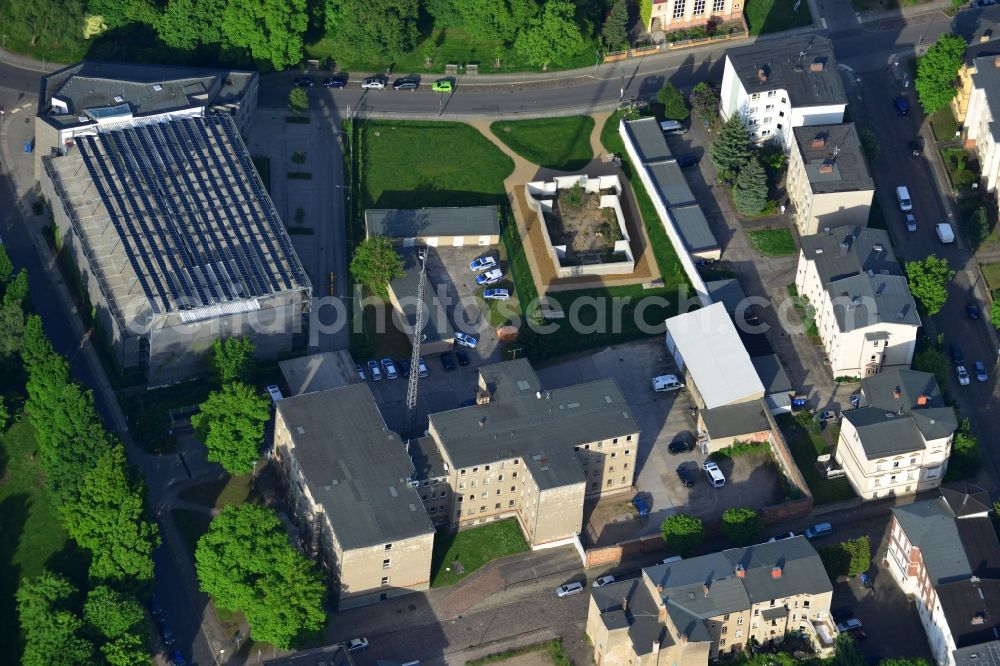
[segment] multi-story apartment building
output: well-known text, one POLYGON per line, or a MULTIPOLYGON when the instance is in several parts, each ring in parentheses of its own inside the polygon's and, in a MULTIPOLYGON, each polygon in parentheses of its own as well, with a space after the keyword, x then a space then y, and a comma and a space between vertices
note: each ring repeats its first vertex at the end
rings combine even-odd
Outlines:
POLYGON ((838 70, 831 41, 815 34, 778 40, 760 41, 752 45, 727 50, 720 96, 720 114, 725 120, 738 113, 746 122, 754 139, 761 142, 774 140, 787 149, 791 144, 792 128, 803 126, 837 124, 842 122, 847 103, 847 98, 838 70))
POLYGON ((641 577, 592 589, 586 631, 594 647, 594 662, 600 666, 639 664, 658 666, 702 666, 722 655, 739 653, 752 644, 767 645, 782 642, 787 632, 802 632, 822 656, 831 653, 837 630, 829 615, 833 588, 817 552, 804 537, 800 537, 726 551, 646 568, 641 577))
POLYGON ((400 436, 388 430, 367 384, 362 383, 285 398, 277 403, 274 436, 274 451, 295 517, 314 555, 321 557, 330 575, 341 610, 428 588, 435 531, 413 482, 415 470, 400 436))
POLYGON ((853 123, 835 125, 813 125, 793 128, 794 137, 788 159, 786 187, 800 235, 813 235, 827 228, 843 226, 866 226, 874 190, 874 184, 870 176, 857 132, 853 123))
POLYGON ((858 407, 844 411, 835 457, 855 491, 862 498, 869 499, 920 492, 939 487, 946 471, 957 420, 954 409, 945 405, 933 374, 906 369, 896 368, 862 379, 858 407))
POLYGON ((795 284, 799 295, 807 299, 834 376, 869 376, 886 368, 910 366, 921 321, 901 268, 893 255, 888 235, 884 230, 842 227, 799 239, 801 246, 795 284))
POLYGON ((958 71, 958 85, 951 103, 952 112, 960 123, 964 122, 973 87, 972 76, 977 73, 979 64, 994 66, 988 56, 1000 56, 1000 35, 994 15, 989 12, 983 11, 969 16, 968 21, 959 26, 955 33, 967 39, 968 45, 963 56, 963 62, 958 71), (985 59, 980 63, 975 62, 981 57, 985 59))
POLYGON ((989 516, 991 507, 990 499, 986 492, 968 489, 964 492, 942 488, 940 497, 893 508, 885 564, 904 593, 913 599, 926 632, 934 659, 941 666, 991 665, 997 663, 1000 632, 1000 546, 989 516))
POLYGON ((584 500, 631 490, 635 469, 640 429, 615 381, 609 379, 552 390, 544 389, 527 360, 521 359, 483 367, 479 371, 477 405, 429 415, 428 437, 416 442, 420 450, 420 492, 426 493, 430 516, 457 529, 515 516, 529 544, 536 547, 571 540, 582 530, 584 500))
POLYGON ((969 90, 967 108, 964 118, 965 146, 975 150, 980 164, 980 175, 988 191, 994 191, 1000 178, 1000 107, 1000 54, 981 56, 972 61, 966 75, 971 84, 969 90))
POLYGON ((743 14, 743 0, 641 0, 652 3, 649 25, 645 26, 648 33, 660 31, 667 33, 674 30, 698 26, 703 27, 712 21, 723 22, 740 21, 743 14))

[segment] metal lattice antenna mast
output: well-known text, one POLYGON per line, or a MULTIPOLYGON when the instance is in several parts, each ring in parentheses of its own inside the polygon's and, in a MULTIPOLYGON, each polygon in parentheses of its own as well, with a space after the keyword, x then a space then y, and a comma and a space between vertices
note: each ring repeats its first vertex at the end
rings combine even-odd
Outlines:
POLYGON ((408 424, 409 436, 413 437, 416 419, 416 409, 418 389, 420 349, 423 333, 425 316, 424 307, 424 294, 426 270, 426 248, 420 248, 417 253, 421 263, 421 270, 418 285, 416 303, 416 312, 412 342, 411 369, 408 383, 406 401, 408 413, 408 424))

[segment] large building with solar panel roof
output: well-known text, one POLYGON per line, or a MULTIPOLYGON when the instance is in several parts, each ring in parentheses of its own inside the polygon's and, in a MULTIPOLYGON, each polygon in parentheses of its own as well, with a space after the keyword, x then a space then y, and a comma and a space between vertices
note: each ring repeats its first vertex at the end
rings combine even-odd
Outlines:
MULTIPOLYGON (((149 386, 168 384, 204 373, 207 352, 216 338, 245 335, 254 339, 259 357, 273 357, 292 348, 294 335, 305 331, 311 293, 310 283, 271 200, 255 170, 239 132, 236 115, 210 109, 205 98, 191 99, 177 92, 162 109, 144 99, 132 101, 127 86, 107 104, 84 109, 71 138, 40 157, 41 187, 64 243, 70 251, 121 369, 144 369, 149 386)), ((101 101, 92 88, 76 88, 89 102, 101 101)), ((41 113, 35 125, 51 124, 57 117, 41 113)), ((104 83, 114 93, 116 82, 107 79, 104 83)))

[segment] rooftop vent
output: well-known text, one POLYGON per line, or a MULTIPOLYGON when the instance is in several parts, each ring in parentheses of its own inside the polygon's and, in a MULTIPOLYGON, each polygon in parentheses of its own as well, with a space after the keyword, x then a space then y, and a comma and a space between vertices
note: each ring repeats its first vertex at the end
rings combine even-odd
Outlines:
POLYGON ((398 497, 398 493, 395 487, 393 486, 389 486, 388 489, 389 494, 394 498, 398 497))
POLYGON ((899 386, 895 386, 893 390, 893 394, 894 398, 899 399, 901 396, 901 389, 899 386))
POLYGON ((767 82, 768 77, 768 73, 764 67, 760 67, 757 71, 758 78, 761 83, 767 82))
POLYGON ((682 644, 686 644, 688 641, 688 636, 686 633, 682 633, 679 637, 679 643, 682 644))
POLYGON ((980 43, 985 43, 990 41, 992 34, 992 30, 987 28, 979 38, 980 43))
POLYGON ((536 391, 536 399, 539 399, 539 401, 542 397, 542 395, 541 391, 536 391))
POLYGON ((114 99, 114 102, 119 104, 123 102, 124 98, 121 96, 114 96, 113 101, 114 99))
POLYGON ((926 406, 929 401, 929 397, 924 394, 920 394, 917 399, 917 406, 926 406))
POLYGON ((486 421, 486 417, 482 417, 479 421, 479 427, 481 428, 485 427, 486 421))
POLYGON ((815 253, 817 254, 821 254, 823 253, 823 249, 821 248, 816 248, 815 253))
POLYGON ((829 174, 833 173, 834 161, 829 159, 825 159, 820 166, 819 172, 823 174, 829 174))
POLYGON ((838 251, 838 255, 842 257, 846 256, 850 247, 850 244, 846 238, 839 246, 838 251))
POLYGON ((1000 68, 1000 56, 996 56, 994 62, 995 67, 996 67, 1000 68))
POLYGON ((153 90, 156 91, 161 91, 162 89, 162 85, 158 84, 154 84, 153 86, 153 90))
POLYGON ((298 426, 297 429, 298 434, 302 435, 305 434, 305 431, 303 427, 302 426, 298 426))
POLYGON ((706 583, 707 584, 703 584, 703 595, 706 597, 710 596, 709 595, 710 588, 708 584, 706 583))
POLYGON ((810 64, 810 72, 823 72, 825 68, 825 63, 821 60, 816 60, 810 64))
POLYGON ((884 251, 884 246, 881 244, 873 244, 872 249, 876 252, 880 252, 884 251))
POLYGON ((746 578, 746 573, 745 569, 742 564, 737 564, 735 568, 735 573, 737 577, 742 578, 746 578))
POLYGON ((894 418, 895 416, 895 414, 891 412, 886 412, 885 414, 885 418, 890 419, 894 418))
POLYGON ((985 624, 985 611, 977 611, 973 616, 971 623, 973 625, 981 625, 985 624))
POLYGON ((778 565, 774 565, 771 570, 771 576, 773 579, 777 579, 781 578, 783 570, 782 566, 778 565))

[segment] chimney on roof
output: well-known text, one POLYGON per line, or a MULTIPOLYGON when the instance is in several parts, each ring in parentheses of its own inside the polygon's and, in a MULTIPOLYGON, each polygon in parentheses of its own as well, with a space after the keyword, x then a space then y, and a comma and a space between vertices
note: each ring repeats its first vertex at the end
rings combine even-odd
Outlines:
POLYGON ((825 67, 823 60, 816 60, 810 64, 810 72, 823 72, 825 67))
POLYGON ((742 564, 737 564, 735 568, 735 573, 737 577, 741 578, 745 578, 746 572, 742 564))
POLYGON ((660 642, 658 641, 653 641, 652 646, 652 653, 657 656, 660 649, 660 642))
POLYGON ((663 587, 662 584, 658 584, 656 587, 657 591, 660 593, 664 592, 663 591, 663 587))
POLYGON ((823 134, 817 134, 813 139, 811 143, 811 149, 816 150, 825 148, 826 144, 826 136, 823 134))
POLYGON ((901 389, 898 385, 893 388, 893 397, 897 399, 901 398, 901 389))
POLYGON ((873 251, 880 253, 884 251, 884 246, 881 244, 874 244, 872 247, 873 251))
POLYGON ((779 565, 774 565, 771 570, 771 575, 772 579, 780 579, 782 575, 783 568, 779 565))
POLYGON ((838 256, 845 257, 848 253, 849 247, 849 243, 845 240, 839 246, 838 252, 838 256))
POLYGON ((687 643, 688 641, 688 636, 686 633, 682 633, 679 637, 679 641, 678 642, 683 645, 687 643))
POLYGON ((971 620, 971 625, 983 625, 985 622, 985 611, 976 611, 971 620))
POLYGON ((1000 68, 1000 56, 996 56, 994 60, 994 66, 1000 68))
POLYGON ((706 583, 704 584, 703 585, 703 593, 704 597, 708 597, 709 595, 710 588, 708 584, 706 583))
POLYGON ((829 174, 833 172, 834 161, 830 159, 825 159, 820 166, 819 173, 825 174, 829 174))
POLYGON ((479 421, 479 426, 480 428, 484 428, 486 423, 486 417, 482 417, 479 421))
POLYGON ((985 43, 990 41, 991 35, 991 30, 987 29, 980 35, 979 40, 980 43, 985 43))
POLYGON ((766 69, 762 66, 758 68, 757 73, 760 82, 763 83, 767 81, 768 75, 766 69))
POLYGON ((666 619, 667 615, 666 613, 666 609, 664 605, 660 605, 658 609, 658 615, 657 619, 658 623, 666 625, 666 619))
POLYGON ((485 390, 478 390, 476 397, 476 405, 483 405, 491 403, 491 396, 489 392, 485 390))
POLYGON ((628 605, 628 601, 627 596, 623 596, 622 601, 622 608, 623 612, 627 611, 628 605))
POLYGON ((917 406, 926 406, 929 401, 929 397, 924 394, 920 394, 917 399, 917 406))

